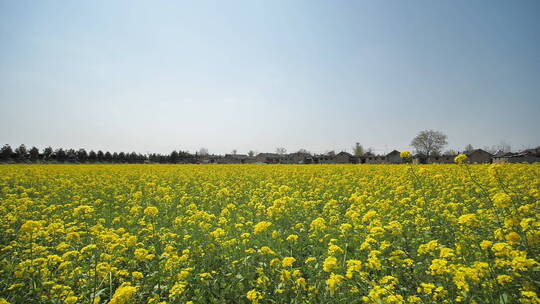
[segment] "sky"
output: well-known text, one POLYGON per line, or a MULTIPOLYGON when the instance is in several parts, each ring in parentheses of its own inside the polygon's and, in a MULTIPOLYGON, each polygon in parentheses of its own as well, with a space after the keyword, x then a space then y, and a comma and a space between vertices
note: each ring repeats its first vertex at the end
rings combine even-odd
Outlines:
POLYGON ((410 142, 419 131, 430 129, 441 131, 448 136, 448 149, 462 150, 469 143, 476 147, 490 147, 504 141, 517 150, 540 145, 540 1, 459 0, 449 1, 416 0, 412 1, 94 1, 0 1, 0 144, 95 150, 169 153, 173 150, 196 151, 205 146, 210 153, 273 152, 278 147, 285 147, 290 153, 303 148, 315 153, 348 150, 357 142, 379 153, 411 149, 410 142))

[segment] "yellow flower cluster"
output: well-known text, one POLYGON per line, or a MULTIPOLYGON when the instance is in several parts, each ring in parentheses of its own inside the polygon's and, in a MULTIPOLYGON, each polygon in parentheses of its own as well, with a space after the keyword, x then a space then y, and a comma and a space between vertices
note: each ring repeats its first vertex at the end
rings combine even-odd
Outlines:
POLYGON ((272 224, 271 222, 266 221, 262 221, 253 226, 253 233, 257 235, 258 234, 260 234, 266 231, 272 224))
POLYGON ((137 290, 137 287, 132 286, 128 285, 125 285, 118 288, 113 295, 110 304, 125 304, 130 302, 137 290))
POLYGON ((156 217, 158 214, 158 210, 157 208, 153 206, 150 206, 146 208, 145 207, 144 214, 150 217, 156 217))
POLYGON ((455 163, 459 164, 463 164, 466 160, 467 162, 468 156, 464 154, 458 154, 454 159, 455 163))
MULTIPOLYGON (((540 245, 540 164, 506 164, 488 165, 466 164, 466 155, 460 155, 454 160, 465 165, 324 165, 318 166, 286 165, 225 165, 221 166, 171 165, 20 165, 0 166, 0 303, 113 303, 221 303, 226 302, 267 303, 540 303, 538 282, 540 245)), ((404 151, 400 156, 406 160, 411 154, 404 151)))
POLYGON ((406 159, 408 159, 412 157, 412 155, 410 151, 404 151, 400 153, 400 157, 406 159))
POLYGON ((258 304, 261 299, 263 299, 262 295, 256 290, 253 289, 253 290, 248 291, 246 296, 248 300, 250 300, 252 304, 258 304))

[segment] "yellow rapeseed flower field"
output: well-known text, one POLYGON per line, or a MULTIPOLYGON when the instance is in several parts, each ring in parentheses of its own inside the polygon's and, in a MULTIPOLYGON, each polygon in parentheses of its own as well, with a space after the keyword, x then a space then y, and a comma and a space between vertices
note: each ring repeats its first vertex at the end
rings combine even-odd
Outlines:
POLYGON ((540 303, 540 164, 470 165, 458 159, 459 165, 113 165, 0 165, 0 303, 354 303, 540 303))

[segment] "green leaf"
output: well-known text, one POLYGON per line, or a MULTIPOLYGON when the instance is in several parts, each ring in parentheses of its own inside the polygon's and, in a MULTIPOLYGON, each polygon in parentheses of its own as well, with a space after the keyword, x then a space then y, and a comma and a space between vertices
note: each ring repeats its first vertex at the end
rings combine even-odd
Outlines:
POLYGON ((508 300, 508 295, 506 292, 500 295, 500 302, 501 304, 505 304, 509 303, 508 300))

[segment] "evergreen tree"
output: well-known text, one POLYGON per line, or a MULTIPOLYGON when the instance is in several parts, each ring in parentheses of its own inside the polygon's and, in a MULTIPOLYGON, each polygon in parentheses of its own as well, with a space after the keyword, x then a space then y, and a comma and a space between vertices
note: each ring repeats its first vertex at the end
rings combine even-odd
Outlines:
POLYGON ((173 163, 177 163, 179 159, 179 154, 178 152, 173 150, 170 155, 169 158, 170 162, 173 163))
POLYGON ((27 149, 25 145, 23 144, 22 144, 17 148, 16 148, 15 152, 17 157, 17 161, 21 162, 25 160, 27 156, 27 149))
POLYGON ((68 149, 66 153, 66 160, 71 163, 75 163, 77 160, 77 152, 73 149, 68 149))
POLYGON ((55 154, 55 158, 57 162, 65 162, 67 156, 65 151, 61 148, 60 148, 56 150, 55 154))
POLYGON ((84 149, 79 149, 77 152, 77 161, 81 163, 85 163, 86 162, 88 158, 88 154, 86 150, 84 149))
POLYGON ((50 147, 46 147, 43 151, 43 158, 45 161, 49 161, 53 156, 53 149, 49 146, 50 147))
POLYGON ((130 162, 131 163, 141 163, 140 154, 135 153, 137 152, 132 152, 132 154, 131 152, 129 156, 130 162))
POLYGON ((5 144, 0 150, 0 161, 7 161, 11 160, 13 152, 13 151, 10 145, 9 144, 5 144))
POLYGON ((88 159, 90 163, 95 163, 97 160, 97 155, 95 151, 91 150, 88 154, 88 159))
POLYGON ((107 151, 104 156, 104 160, 107 162, 111 163, 113 160, 113 155, 108 151, 107 151))
POLYGON ((105 161, 105 155, 103 151, 99 150, 97 153, 97 160, 98 162, 102 162, 105 161))
POLYGON ((123 163, 127 162, 126 154, 124 152, 120 152, 118 155, 118 157, 119 163, 123 163))
POLYGON ((32 162, 36 162, 39 158, 39 150, 34 145, 29 151, 29 155, 30 159, 32 162))

